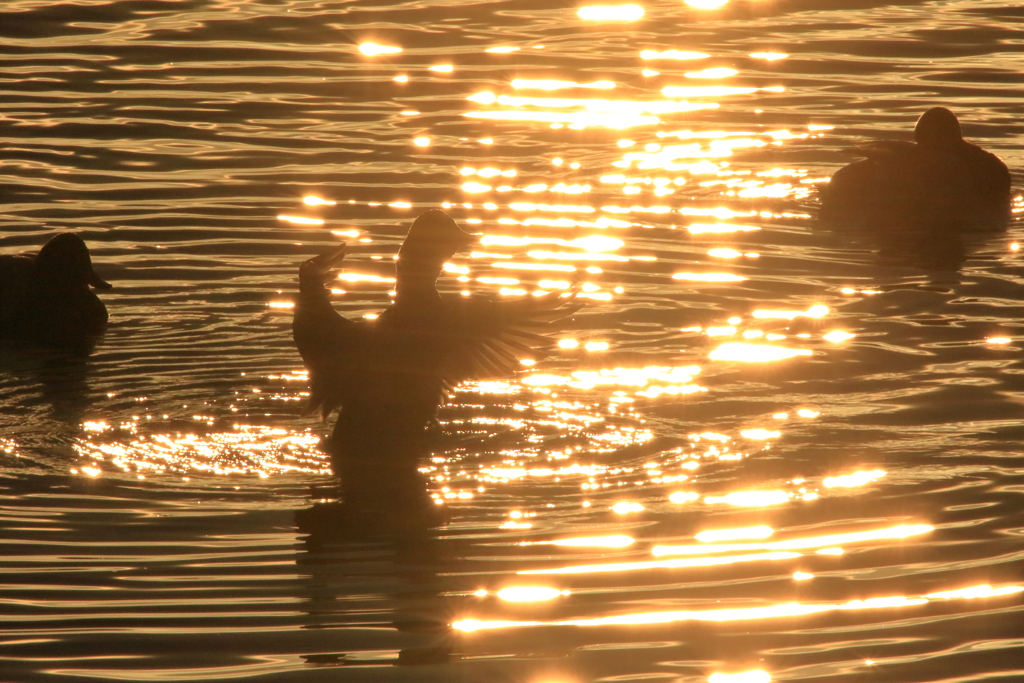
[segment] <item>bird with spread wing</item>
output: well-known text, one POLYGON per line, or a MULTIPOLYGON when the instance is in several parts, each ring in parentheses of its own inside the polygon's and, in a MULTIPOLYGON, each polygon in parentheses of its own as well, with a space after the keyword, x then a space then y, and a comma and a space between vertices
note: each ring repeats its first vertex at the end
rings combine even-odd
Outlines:
POLYGON ((464 381, 510 376, 522 367, 519 360, 543 355, 552 323, 574 313, 581 307, 573 292, 567 296, 557 292, 499 302, 475 297, 441 297, 435 284, 447 261, 478 238, 463 231, 451 217, 439 210, 429 210, 415 220, 398 254, 394 303, 374 319, 350 320, 336 313, 325 285, 336 278, 346 252, 344 245, 301 263, 292 334, 310 377, 310 408, 325 418, 335 412, 339 414, 330 440, 337 472, 337 459, 347 443, 391 442, 421 437, 454 387, 464 381))

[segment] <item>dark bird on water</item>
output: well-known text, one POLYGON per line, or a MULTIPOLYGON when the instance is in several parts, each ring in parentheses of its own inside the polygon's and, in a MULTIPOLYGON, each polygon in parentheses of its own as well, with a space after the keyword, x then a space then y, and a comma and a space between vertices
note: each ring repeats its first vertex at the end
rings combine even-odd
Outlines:
POLYGON ((19 338, 50 347, 76 347, 87 344, 103 330, 108 320, 107 309, 92 289, 110 289, 111 285, 98 276, 93 268, 89 251, 81 237, 73 233, 60 233, 51 238, 37 254, 0 255, 0 336, 19 338))
POLYGON ((995 155, 963 139, 958 118, 945 107, 934 107, 923 113, 914 129, 915 142, 887 140, 873 142, 857 149, 867 158, 853 163, 837 171, 821 192, 821 218, 834 224, 863 228, 898 228, 991 230, 1006 227, 1010 214, 1011 177, 1006 165, 995 155))
POLYGON ((460 250, 478 239, 463 231, 450 216, 439 210, 430 210, 415 219, 397 256, 395 301, 375 319, 350 320, 335 312, 325 285, 336 277, 346 249, 342 246, 301 263, 293 325, 294 340, 310 376, 310 407, 324 417, 339 412, 330 441, 336 474, 340 463, 366 444, 376 446, 420 439, 454 386, 466 380, 509 376, 521 368, 520 359, 537 357, 550 342, 545 333, 552 323, 581 308, 574 298, 556 293, 499 302, 475 297, 441 297, 435 285, 445 263, 460 250))

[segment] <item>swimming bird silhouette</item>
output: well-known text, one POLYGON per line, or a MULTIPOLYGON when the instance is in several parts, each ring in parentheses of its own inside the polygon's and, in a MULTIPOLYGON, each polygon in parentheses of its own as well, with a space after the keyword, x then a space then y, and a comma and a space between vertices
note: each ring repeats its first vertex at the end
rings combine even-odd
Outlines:
POLYGON ((943 107, 934 107, 923 113, 915 127, 915 142, 897 141, 875 141, 857 149, 868 158, 853 163, 837 171, 821 192, 821 218, 831 222, 859 227, 965 228, 990 229, 1005 227, 1010 215, 1011 178, 1006 165, 995 155, 963 139, 959 121, 951 111, 943 107))
POLYGON ((64 347, 88 344, 92 337, 102 331, 108 320, 107 308, 91 288, 108 290, 112 287, 94 272, 88 248, 80 237, 73 233, 60 233, 51 238, 36 255, 22 254, 0 256, 0 335, 27 339, 46 346, 64 347))
POLYGON ((397 256, 395 301, 375 319, 349 320, 335 312, 324 285, 335 278, 346 251, 343 246, 310 259, 300 265, 299 290, 293 320, 293 337, 310 377, 310 407, 325 417, 337 410, 339 414, 330 440, 334 448, 346 440, 359 439, 360 443, 414 439, 422 435, 451 390, 464 380, 509 376, 522 367, 518 360, 537 356, 551 341, 543 333, 554 322, 581 308, 572 295, 566 298, 556 292, 506 301, 494 301, 473 297, 441 297, 435 285, 445 263, 459 250, 477 240, 441 210, 430 210, 415 219, 397 256))

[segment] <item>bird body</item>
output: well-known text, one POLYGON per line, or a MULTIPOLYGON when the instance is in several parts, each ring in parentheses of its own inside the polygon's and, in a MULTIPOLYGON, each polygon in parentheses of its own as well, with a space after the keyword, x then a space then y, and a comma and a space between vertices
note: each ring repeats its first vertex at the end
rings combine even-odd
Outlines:
POLYGON ((46 346, 65 347, 86 344, 105 327, 109 317, 106 308, 92 289, 110 289, 111 285, 100 278, 93 269, 88 248, 79 236, 73 233, 63 233, 53 236, 36 255, 17 254, 0 256, 0 336, 26 339, 46 346))
POLYGON ((435 288, 445 262, 476 237, 462 231, 447 214, 433 209, 416 218, 400 251, 396 267, 396 293, 394 303, 374 319, 349 320, 338 314, 331 305, 325 283, 333 279, 344 256, 344 246, 308 260, 300 268, 300 292, 294 312, 293 336, 310 376, 310 407, 325 417, 336 411, 339 415, 330 441, 415 439, 423 434, 452 389, 462 381, 510 375, 521 367, 519 359, 534 356, 550 341, 543 333, 549 324, 578 310, 579 304, 556 293, 507 301, 493 301, 470 297, 442 297, 435 288))
POLYGON ((857 149, 866 157, 837 171, 822 192, 821 218, 834 223, 865 227, 887 228, 891 227, 985 229, 1004 227, 1009 217, 1011 180, 1008 169, 998 157, 963 139, 957 117, 945 107, 933 107, 921 116, 915 127, 915 141, 875 141, 857 149))

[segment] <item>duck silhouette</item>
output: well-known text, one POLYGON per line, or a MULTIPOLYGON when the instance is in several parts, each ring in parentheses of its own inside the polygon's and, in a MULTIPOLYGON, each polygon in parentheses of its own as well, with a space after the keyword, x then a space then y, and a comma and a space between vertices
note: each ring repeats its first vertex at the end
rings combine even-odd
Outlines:
POLYGON ((110 289, 111 285, 99 277, 94 270, 88 248, 80 237, 73 233, 60 233, 51 238, 36 255, 22 254, 0 256, 0 336, 19 338, 52 347, 72 347, 86 344, 105 328, 108 318, 107 309, 92 289, 110 289))
POLYGON ((1006 165, 995 155, 963 139, 958 118, 946 107, 933 107, 922 114, 915 127, 915 142, 885 140, 873 142, 857 149, 868 158, 853 163, 837 171, 821 192, 821 218, 835 224, 871 228, 939 228, 987 230, 1004 228, 1010 216, 1011 178, 1006 165))
POLYGON ((345 254, 344 245, 300 264, 299 289, 293 320, 293 337, 310 377, 310 407, 325 418, 337 410, 338 416, 330 440, 336 474, 342 450, 348 458, 354 451, 419 454, 417 449, 395 446, 402 443, 417 443, 454 386, 466 380, 509 376, 521 368, 520 359, 538 356, 551 341, 544 333, 552 323, 579 310, 581 304, 556 292, 500 302, 476 297, 441 297, 435 285, 445 263, 462 248, 476 241, 476 236, 464 232, 451 217, 439 210, 430 210, 415 219, 397 256, 395 301, 375 319, 350 320, 338 314, 331 305, 325 284, 335 278, 345 254))

